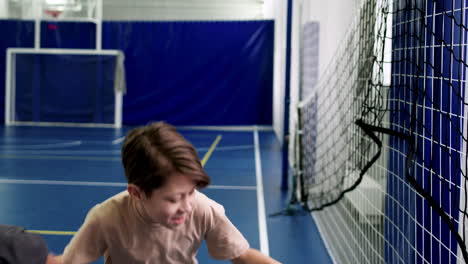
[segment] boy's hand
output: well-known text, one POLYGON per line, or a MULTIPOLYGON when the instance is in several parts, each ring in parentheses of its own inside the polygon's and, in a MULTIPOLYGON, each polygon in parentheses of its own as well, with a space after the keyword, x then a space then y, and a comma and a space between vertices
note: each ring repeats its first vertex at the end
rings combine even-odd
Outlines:
POLYGON ((62 256, 56 256, 52 254, 49 254, 47 260, 46 264, 62 264, 61 257, 62 256))

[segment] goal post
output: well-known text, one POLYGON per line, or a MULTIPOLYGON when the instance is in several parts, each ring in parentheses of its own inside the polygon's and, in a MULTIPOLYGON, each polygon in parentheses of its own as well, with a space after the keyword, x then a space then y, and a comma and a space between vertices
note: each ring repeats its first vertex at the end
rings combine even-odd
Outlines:
POLYGON ((126 91, 124 60, 124 53, 119 50, 65 49, 8 48, 6 53, 5 118, 5 125, 41 125, 111 127, 118 128, 122 127, 122 111, 123 95, 126 91))

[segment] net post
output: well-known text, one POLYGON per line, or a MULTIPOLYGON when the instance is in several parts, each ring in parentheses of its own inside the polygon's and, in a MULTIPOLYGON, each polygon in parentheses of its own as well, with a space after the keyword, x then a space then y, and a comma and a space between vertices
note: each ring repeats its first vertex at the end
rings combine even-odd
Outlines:
POLYGON ((40 47, 40 22, 39 18, 36 18, 35 21, 35 30, 34 45, 35 49, 39 49, 40 47))
POLYGON ((7 49, 6 56, 6 68, 5 89, 5 93, 6 91, 5 98, 5 125, 8 125, 7 126, 11 124, 11 107, 11 78, 13 69, 11 68, 13 67, 12 62, 12 57, 11 59, 12 54, 10 49, 7 49))
POLYGON ((96 3, 96 18, 95 22, 96 26, 96 37, 95 35, 96 43, 96 50, 101 50, 102 48, 102 27, 103 9, 102 10, 103 1, 101 0, 97 0, 96 3))
POLYGON ((35 0, 34 2, 33 0, 32 6, 34 14, 34 23, 35 27, 34 34, 34 48, 36 49, 40 49, 41 35, 41 26, 40 28, 41 22, 42 8, 42 4, 39 0, 35 0))
POLYGON ((285 94, 284 105, 284 112, 283 133, 282 156, 282 173, 281 190, 289 190, 289 185, 288 181, 289 179, 289 150, 288 152, 289 144, 288 145, 289 138, 289 123, 290 115, 289 111, 290 105, 290 88, 291 54, 291 41, 292 19, 292 12, 293 4, 292 0, 288 0, 287 4, 286 39, 286 58, 285 65, 286 63, 285 76, 285 89, 284 96, 285 94))
POLYGON ((114 120, 114 124, 115 128, 121 128, 122 126, 122 108, 123 96, 123 92, 121 91, 116 91, 115 94, 115 101, 114 120))
POLYGON ((122 120, 123 100, 123 96, 126 91, 124 63, 125 57, 124 53, 122 51, 118 51, 116 61, 114 87, 114 94, 115 98, 114 102, 114 128, 122 128, 122 120))
POLYGON ((300 106, 296 106, 297 122, 297 150, 296 155, 297 155, 296 159, 298 170, 297 175, 295 175, 296 179, 296 190, 293 190, 293 195, 295 195, 297 200, 303 203, 307 204, 307 201, 303 198, 305 198, 304 187, 305 189, 304 180, 304 170, 303 157, 304 155, 303 144, 304 128, 302 124, 303 117, 302 112, 300 106))

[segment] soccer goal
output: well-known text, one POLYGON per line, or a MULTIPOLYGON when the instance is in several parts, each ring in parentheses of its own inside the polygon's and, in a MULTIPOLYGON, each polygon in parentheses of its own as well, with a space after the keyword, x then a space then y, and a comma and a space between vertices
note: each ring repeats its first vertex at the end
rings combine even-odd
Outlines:
POLYGON ((7 48, 6 64, 5 125, 46 125, 69 126, 113 127, 118 128, 122 126, 122 99, 126 89, 124 63, 124 54, 119 50, 59 49, 7 48))

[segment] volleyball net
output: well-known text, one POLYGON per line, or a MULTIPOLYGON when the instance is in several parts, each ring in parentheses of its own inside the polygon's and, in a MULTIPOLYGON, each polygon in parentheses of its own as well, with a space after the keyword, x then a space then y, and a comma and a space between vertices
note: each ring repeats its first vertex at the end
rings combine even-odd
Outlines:
MULTIPOLYGON (((365 0, 362 4, 359 12, 331 63, 316 83, 303 81, 301 89, 309 92, 300 95, 297 111, 291 119, 294 133, 290 142, 294 173, 295 199, 313 214, 333 257, 340 263, 448 263, 467 262, 466 239, 467 204, 466 199, 466 134, 467 99, 465 87, 466 79, 467 9, 465 1, 405 1, 365 0)), ((307 65, 308 58, 304 55, 302 65, 307 65)), ((309 30, 301 30, 305 35, 309 30)))

